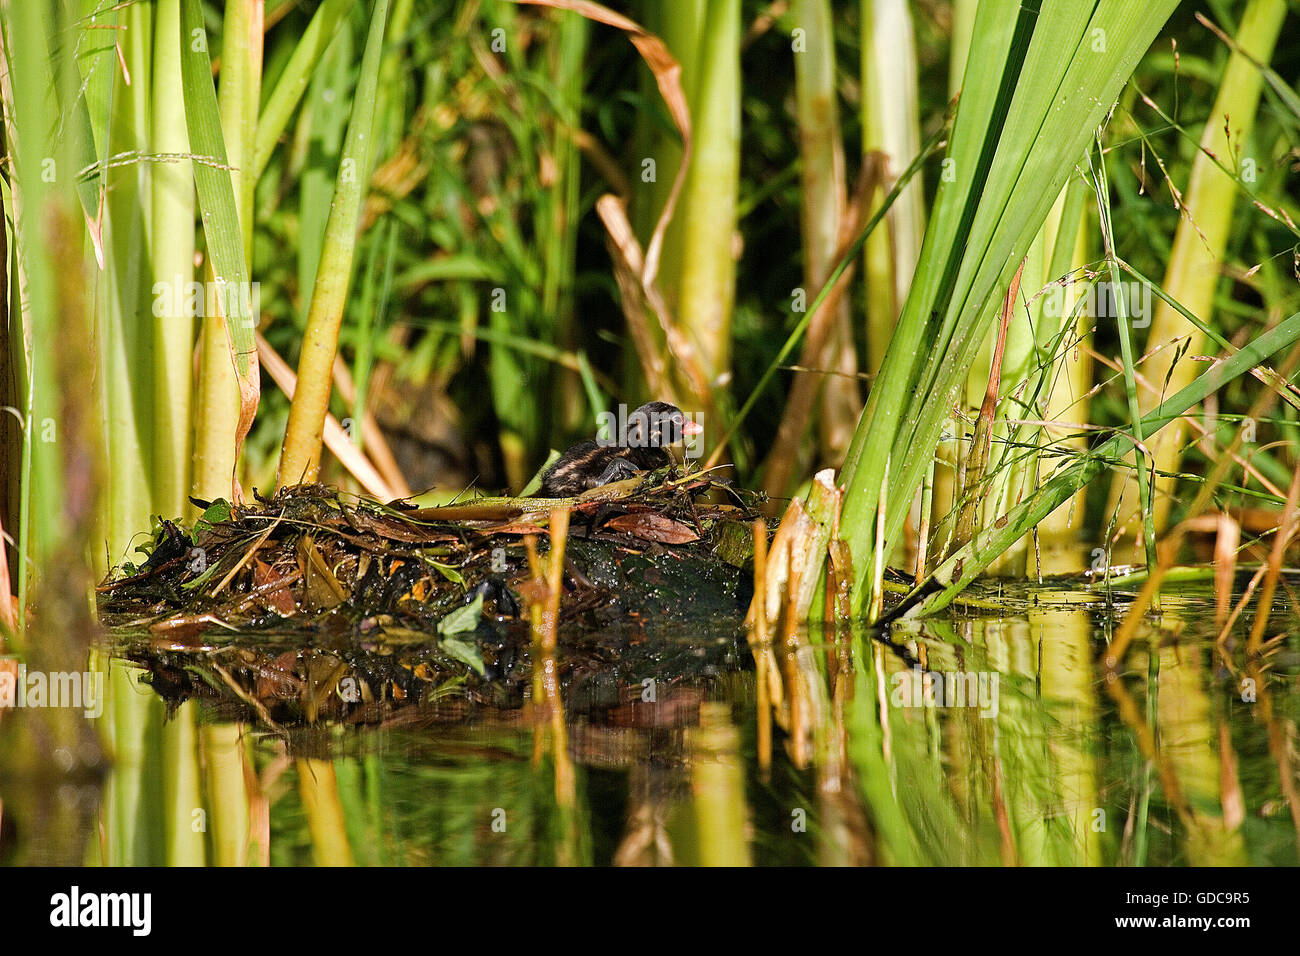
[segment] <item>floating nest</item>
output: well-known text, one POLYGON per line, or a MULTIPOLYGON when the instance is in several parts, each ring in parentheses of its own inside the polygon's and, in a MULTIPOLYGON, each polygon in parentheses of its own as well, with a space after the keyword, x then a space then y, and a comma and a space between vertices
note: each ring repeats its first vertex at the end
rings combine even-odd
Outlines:
POLYGON ((644 479, 621 482, 573 499, 482 498, 439 508, 415 508, 404 502, 382 503, 319 485, 294 486, 244 505, 195 501, 204 513, 191 527, 163 520, 143 547, 144 561, 115 567, 98 589, 100 618, 115 631, 116 653, 144 666, 155 689, 172 705, 193 696, 217 701, 228 716, 251 716, 269 725, 331 719, 360 723, 388 719, 396 708, 456 700, 514 707, 525 698, 533 667, 528 605, 535 579, 528 548, 547 553, 551 508, 570 509, 558 627, 561 678, 589 707, 621 707, 649 676, 668 685, 705 679, 744 664, 742 618, 751 598, 753 497, 707 475, 682 476, 669 469, 644 479))

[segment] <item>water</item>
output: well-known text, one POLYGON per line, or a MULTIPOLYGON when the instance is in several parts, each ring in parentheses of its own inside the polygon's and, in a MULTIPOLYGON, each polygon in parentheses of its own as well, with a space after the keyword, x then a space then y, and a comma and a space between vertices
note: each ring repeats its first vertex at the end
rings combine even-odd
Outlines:
POLYGON ((743 632, 721 622, 644 637, 635 630, 562 647, 552 661, 525 651, 493 686, 446 686, 428 704, 375 700, 383 680, 419 687, 409 650, 391 650, 387 678, 366 662, 370 700, 339 701, 340 687, 359 665, 337 646, 303 658, 291 644, 173 652, 158 688, 198 694, 166 720, 160 692, 139 683, 140 668, 114 659, 100 716, 68 721, 69 710, 27 708, 0 716, 0 861, 7 863, 311 862, 402 865, 678 863, 831 864, 1297 865, 1297 719, 1300 715, 1300 640, 1284 586, 1265 633, 1277 639, 1256 662, 1245 653, 1249 612, 1220 645, 1209 587, 1184 584, 1165 590, 1162 615, 1145 623, 1112 682, 1097 661, 1133 593, 1080 581, 983 590, 993 608, 896 625, 887 634, 802 632, 756 661, 743 632), (86 741, 77 723, 93 726, 114 760, 99 773, 83 770, 86 741), (546 682, 535 678, 553 666, 562 709, 548 705, 546 682), (55 757, 35 767, 15 757, 47 743, 55 757), (265 663, 287 653, 279 677, 265 663), (318 720, 300 721, 308 699, 318 720), (240 674, 261 667, 260 684, 240 674), (784 698, 773 720, 769 698, 784 698))

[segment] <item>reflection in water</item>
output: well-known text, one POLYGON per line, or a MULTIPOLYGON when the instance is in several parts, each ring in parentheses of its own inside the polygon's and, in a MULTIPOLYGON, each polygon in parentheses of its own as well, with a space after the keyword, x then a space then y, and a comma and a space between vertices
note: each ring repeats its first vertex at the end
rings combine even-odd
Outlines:
MULTIPOLYGON (((286 643, 149 656, 130 643, 126 654, 152 663, 149 688, 139 666, 116 659, 105 665, 107 703, 95 724, 113 759, 103 774, 22 759, 32 740, 54 755, 82 732, 66 712, 33 709, 0 712, 0 860, 6 863, 423 865, 518 864, 981 864, 1062 865, 1296 864, 1300 815, 1295 760, 1300 651, 1293 636, 1273 642, 1256 662, 1247 658, 1243 630, 1234 646, 1215 645, 1213 594, 1189 589, 1166 597, 1163 617, 1146 625, 1117 680, 1108 681, 1097 663, 1116 613, 1101 593, 1056 585, 1001 596, 1005 611, 896 625, 884 636, 844 628, 782 635, 752 649, 730 625, 651 637, 620 634, 588 646, 524 647, 500 681, 421 687, 417 643, 364 660, 342 647, 302 649, 286 643)), ((1279 607, 1277 632, 1291 633, 1279 607)))

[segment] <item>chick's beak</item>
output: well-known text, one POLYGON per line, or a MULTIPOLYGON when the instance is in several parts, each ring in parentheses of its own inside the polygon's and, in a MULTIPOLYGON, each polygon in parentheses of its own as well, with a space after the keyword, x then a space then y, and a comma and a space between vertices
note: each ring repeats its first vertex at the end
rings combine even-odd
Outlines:
POLYGON ((699 423, 689 420, 684 420, 682 427, 682 431, 683 435, 690 435, 701 434, 704 428, 699 423))

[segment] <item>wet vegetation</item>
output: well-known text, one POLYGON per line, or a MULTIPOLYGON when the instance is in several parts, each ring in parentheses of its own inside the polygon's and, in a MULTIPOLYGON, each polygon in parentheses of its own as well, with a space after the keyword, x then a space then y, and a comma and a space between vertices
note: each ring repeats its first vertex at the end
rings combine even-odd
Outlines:
POLYGON ((704 863, 1171 865, 1300 863, 1295 536, 1300 527, 1299 51, 1283 42, 1300 15, 1288 0, 1127 1, 749 0, 601 5, 573 0, 0 0, 3 127, 0 364, 0 861, 124 864, 704 863), (537 496, 546 467, 578 439, 619 440, 627 408, 668 401, 703 427, 661 467, 563 499, 537 496))

